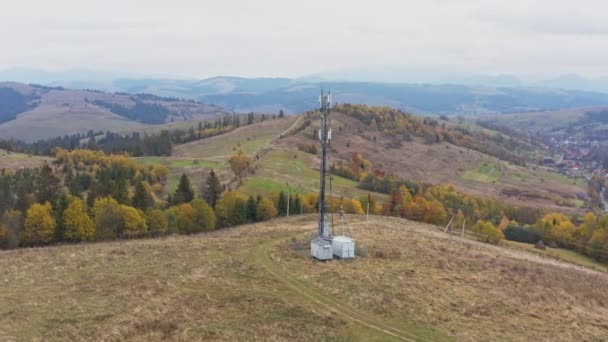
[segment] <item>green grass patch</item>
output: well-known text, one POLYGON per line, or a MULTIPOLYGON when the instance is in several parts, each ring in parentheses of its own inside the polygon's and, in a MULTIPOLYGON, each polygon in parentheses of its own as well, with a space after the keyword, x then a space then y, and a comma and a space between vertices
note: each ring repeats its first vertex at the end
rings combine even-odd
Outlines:
MULTIPOLYGON (((277 191, 291 191, 297 193, 305 193, 318 191, 319 187, 319 171, 313 168, 315 157, 300 151, 279 149, 271 149, 263 158, 260 162, 255 174, 247 178, 238 190, 250 195, 262 194, 277 191)), ((331 185, 334 195, 352 198, 358 198, 366 196, 368 192, 358 188, 358 183, 349 179, 337 176, 332 176, 331 185)), ((383 199, 388 196, 376 193, 377 198, 383 199)), ((329 190, 329 178, 328 180, 328 192, 329 190)))
POLYGON ((496 183, 500 178, 502 174, 499 168, 498 163, 491 161, 484 161, 475 168, 470 170, 465 171, 462 177, 465 179, 471 180, 484 183, 496 183))

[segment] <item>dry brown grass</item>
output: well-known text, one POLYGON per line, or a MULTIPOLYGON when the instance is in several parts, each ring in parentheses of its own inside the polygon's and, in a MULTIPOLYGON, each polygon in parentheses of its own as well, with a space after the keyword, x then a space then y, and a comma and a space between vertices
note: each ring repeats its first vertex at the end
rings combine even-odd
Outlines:
POLYGON ((44 162, 51 163, 55 158, 36 156, 32 156, 24 154, 8 152, 5 150, 0 149, 0 169, 16 170, 22 168, 35 168, 43 165, 44 162))
POLYGON ((600 340, 608 338, 608 325, 604 322, 608 311, 608 283, 606 275, 521 252, 469 242, 464 245, 435 233, 435 227, 389 218, 373 218, 368 226, 353 221, 353 231, 359 245, 367 248, 368 256, 349 262, 316 263, 305 257, 308 248, 297 251, 289 247, 291 237, 302 239, 314 228, 314 215, 300 217, 198 235, 20 250, 0 253, 0 340, 259 340, 263 341, 386 340, 390 337, 330 310, 290 287, 282 275, 276 276, 272 267, 296 278, 305 291, 326 295, 331 294, 361 314, 361 320, 372 317, 409 326, 432 328, 430 335, 458 340, 600 340), (268 265, 263 257, 272 254, 268 265))
POLYGON ((369 227, 365 225, 354 225, 354 236, 361 247, 367 249, 368 256, 352 262, 310 263, 304 258, 281 246, 274 249, 275 257, 289 272, 319 288, 326 288, 334 295, 355 307, 395 320, 407 318, 416 323, 434 327, 449 335, 451 339, 463 341, 514 340, 520 341, 541 340, 551 341, 608 340, 608 275, 568 264, 541 258, 535 255, 468 241, 464 244, 457 238, 450 239, 437 231, 434 227, 400 220, 383 218, 373 220, 369 227))

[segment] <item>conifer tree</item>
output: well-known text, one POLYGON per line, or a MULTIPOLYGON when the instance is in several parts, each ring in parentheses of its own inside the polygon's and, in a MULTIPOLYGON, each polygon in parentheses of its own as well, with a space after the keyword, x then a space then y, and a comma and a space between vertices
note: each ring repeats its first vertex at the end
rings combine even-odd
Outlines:
POLYGON ((116 179, 114 186, 114 190, 112 196, 114 198, 120 203, 123 204, 127 204, 129 201, 128 188, 128 184, 126 176, 121 173, 116 179))
MULTIPOLYGON (((300 197, 297 193, 293 201, 294 205, 293 206, 293 214, 300 214, 302 211, 302 205, 300 197)), ((290 212, 291 214, 291 209, 290 212)))
POLYGON ((47 202, 54 203, 58 194, 60 193, 61 187, 60 179, 54 174, 52 168, 46 163, 40 168, 40 174, 38 175, 36 184, 37 196, 37 202, 42 203, 47 202))
POLYGON ((55 215, 56 225, 54 237, 54 241, 60 241, 64 240, 65 229, 64 218, 64 211, 68 208, 69 204, 69 196, 63 193, 57 198, 55 205, 55 215))
POLYGON ((143 211, 147 210, 152 204, 153 200, 140 177, 136 182, 134 195, 132 201, 134 207, 143 211))
POLYGON ((183 203, 187 203, 191 202, 194 198, 194 191, 187 175, 184 173, 181 177, 177 188, 173 197, 173 203, 176 205, 183 203))
POLYGON ((246 208, 246 218, 247 222, 254 222, 256 221, 257 209, 257 203, 253 196, 250 196, 247 201, 246 208))
POLYGON ((235 226, 243 224, 247 222, 246 215, 246 201, 241 198, 237 198, 234 203, 231 213, 230 217, 228 219, 230 226, 235 226))
POLYGON ((221 196, 222 191, 221 186, 219 179, 214 171, 215 170, 211 170, 205 181, 202 191, 202 196, 205 201, 212 207, 214 207, 221 196))
POLYGON ((287 212, 287 198, 284 192, 282 190, 279 194, 277 207, 279 215, 282 216, 286 216, 287 212))

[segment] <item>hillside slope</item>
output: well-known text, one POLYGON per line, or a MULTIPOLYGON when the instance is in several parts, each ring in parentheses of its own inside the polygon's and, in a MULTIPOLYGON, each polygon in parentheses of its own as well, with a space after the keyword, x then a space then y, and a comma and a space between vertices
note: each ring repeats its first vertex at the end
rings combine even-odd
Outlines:
MULTIPOLYGON (((413 136, 405 139, 403 134, 391 135, 372 128, 355 117, 335 111, 332 115, 333 139, 330 153, 331 163, 351 160, 353 153, 361 153, 364 158, 372 162, 375 168, 401 177, 405 179, 434 184, 443 183, 454 184, 460 191, 500 199, 518 205, 527 205, 580 214, 581 209, 570 203, 577 198, 577 193, 587 191, 584 182, 576 181, 541 168, 528 166, 519 166, 475 150, 446 142, 427 144, 423 138, 413 136)), ((297 149, 299 145, 316 144, 315 133, 318 126, 314 120, 311 125, 298 133, 277 141, 276 146, 287 149, 297 149)))
POLYGON ((368 255, 349 262, 316 263, 309 260, 306 238, 315 228, 315 215, 309 215, 198 235, 20 250, 2 253, 0 260, 3 288, 0 292, 0 339, 18 339, 191 340, 195 339, 232 340, 282 340, 305 341, 332 340, 378 341, 505 340, 601 340, 608 337, 607 314, 608 291, 606 274, 538 257, 534 255, 467 241, 452 240, 436 233, 438 228, 397 219, 375 218, 368 222, 351 217, 353 235, 368 255))
POLYGON ((0 138, 14 138, 28 141, 84 132, 89 130, 114 131, 137 130, 149 124, 161 124, 167 122, 210 118, 223 113, 218 107, 206 105, 199 103, 171 98, 164 98, 142 94, 134 95, 123 93, 108 93, 86 90, 72 90, 14 83, 0 83, 0 138))

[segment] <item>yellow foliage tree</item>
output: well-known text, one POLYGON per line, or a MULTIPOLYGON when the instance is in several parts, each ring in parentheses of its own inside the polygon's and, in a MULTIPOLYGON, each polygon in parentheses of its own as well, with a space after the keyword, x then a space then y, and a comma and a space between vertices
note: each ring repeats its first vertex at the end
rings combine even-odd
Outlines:
POLYGON ((251 163, 250 157, 245 154, 242 150, 240 150, 228 160, 232 170, 239 180, 242 178, 242 174, 248 169, 251 163))
POLYGON ((121 205, 120 210, 124 226, 123 234, 130 236, 134 236, 146 232, 148 228, 144 217, 143 213, 132 207, 125 205, 121 205))
POLYGON ((111 197, 96 198, 93 208, 93 212, 95 227, 95 238, 98 240, 104 240, 116 238, 123 230, 123 225, 124 225, 122 217, 120 204, 116 200, 111 197))
POLYGON ((269 220, 277 216, 278 214, 277 210, 274 205, 271 201, 265 198, 262 198, 258 204, 257 208, 256 217, 258 221, 264 221, 269 220))
POLYGON ((498 244, 504 237, 503 233, 498 229, 491 223, 483 220, 479 220, 472 228, 473 232, 476 233, 481 241, 493 244, 498 244))
POLYGON ((231 218, 235 211, 236 206, 238 201, 246 202, 248 198, 244 195, 236 191, 232 190, 233 191, 228 191, 223 194, 220 200, 217 201, 215 208, 215 215, 217 219, 217 224, 221 227, 225 227, 230 226, 231 218))
POLYGON ((342 202, 344 211, 346 213, 359 215, 364 214, 364 210, 363 209, 360 201, 356 199, 349 199, 345 198, 342 202))
POLYGON ((146 223, 147 221, 149 231, 156 232, 165 233, 168 229, 168 219, 166 214, 162 210, 158 209, 151 209, 146 212, 146 223))
POLYGON ((24 239, 27 244, 36 245, 46 244, 52 241, 56 224, 53 214, 52 208, 50 203, 47 202, 43 204, 34 204, 26 211, 25 226, 24 239))
POLYGON ((77 198, 73 198, 63 214, 63 218, 65 227, 65 238, 74 241, 88 241, 93 240, 95 233, 95 227, 92 221, 88 215, 85 208, 84 202, 77 198))

